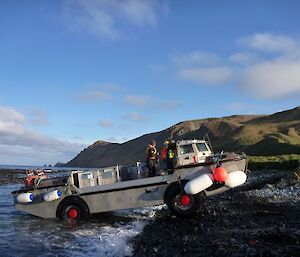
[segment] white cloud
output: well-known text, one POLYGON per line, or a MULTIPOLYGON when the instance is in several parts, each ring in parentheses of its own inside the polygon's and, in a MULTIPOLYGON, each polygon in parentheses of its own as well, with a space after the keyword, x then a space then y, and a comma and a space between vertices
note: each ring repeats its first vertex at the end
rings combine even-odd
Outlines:
POLYGON ((291 53, 291 52, 296 50, 297 48, 299 51, 299 44, 291 37, 286 36, 276 35, 269 33, 257 33, 250 36, 240 39, 239 42, 242 45, 266 52, 276 52, 291 53))
POLYGON ((95 89, 88 89, 85 91, 77 94, 77 98, 82 101, 87 102, 97 102, 101 103, 101 101, 111 100, 112 98, 112 96, 108 93, 104 92, 103 90, 94 88, 95 89))
POLYGON ((23 163, 24 164, 34 164, 53 163, 59 161, 68 161, 81 151, 85 145, 61 140, 48 136, 42 135, 32 130, 25 127, 25 118, 22 114, 10 107, 0 106, 0 148, 3 153, 0 159, 1 163, 11 164, 22 163, 21 161, 32 160, 32 163, 23 163))
POLYGON ((173 54, 171 57, 172 60, 176 65, 184 67, 192 67, 196 66, 197 67, 201 66, 202 67, 214 66, 219 64, 220 63, 220 59, 216 54, 208 52, 198 51, 192 51, 194 52, 185 53, 181 53, 173 54))
POLYGON ((124 96, 124 99, 125 103, 137 106, 143 106, 147 104, 151 101, 151 98, 148 96, 143 96, 131 95, 128 95, 124 96))
POLYGON ((161 7, 162 9, 161 3, 163 3, 163 1, 159 1, 139 0, 125 0, 121 1, 112 1, 115 8, 119 8, 123 14, 125 18, 129 20, 132 25, 139 26, 147 25, 151 26, 155 26, 157 22, 158 18, 158 12, 161 7))
POLYGON ((252 64, 258 61, 259 58, 258 57, 256 54, 247 52, 238 52, 231 55, 229 58, 230 61, 239 64, 243 64, 247 65, 252 64))
POLYGON ((181 102, 177 100, 165 100, 167 101, 162 101, 158 102, 158 106, 160 111, 165 110, 163 111, 167 110, 167 111, 176 109, 182 106, 182 102, 181 102))
POLYGON ((49 120, 46 113, 42 110, 38 109, 35 109, 30 112, 29 124, 30 123, 34 125, 41 126, 46 126, 50 124, 49 120))
POLYGON ((273 61, 258 63, 252 66, 248 67, 244 70, 241 82, 242 88, 249 92, 258 98, 263 98, 272 99, 292 96, 296 94, 300 94, 300 59, 298 62, 292 61, 288 61, 277 60, 273 61))
POLYGON ((118 85, 108 82, 104 83, 103 83, 99 85, 99 89, 100 88, 104 90, 114 91, 118 91, 122 89, 122 87, 118 85))
POLYGON ((4 123, 10 123, 15 124, 13 123, 23 124, 25 120, 24 116, 20 113, 18 112, 14 109, 10 107, 6 107, 0 106, 0 122, 4 123))
POLYGON ((205 56, 204 51, 194 51, 181 57, 173 58, 172 61, 182 65, 176 68, 177 78, 195 83, 204 86, 223 84, 227 82, 231 84, 236 85, 236 89, 252 97, 266 99, 276 99, 300 96, 300 41, 292 37, 283 35, 277 35, 269 33, 257 33, 237 40, 241 49, 237 52, 232 54, 223 60, 213 53, 206 55, 212 57, 212 65, 215 59, 216 64, 211 66, 206 66, 201 61, 205 56), (223 63, 221 66, 218 62, 223 63))
POLYGON ((114 126, 113 122, 110 120, 100 120, 99 123, 100 126, 104 128, 113 128, 114 126))
POLYGON ((136 27, 138 28, 149 27, 154 27, 157 23, 161 14, 165 14, 168 9, 168 2, 164 0, 85 0, 64 0, 64 15, 68 23, 72 26, 83 30, 103 38, 114 39, 120 38, 123 34, 128 33, 128 29, 136 27))
POLYGON ((140 114, 136 112, 130 112, 132 113, 128 113, 123 116, 123 119, 130 121, 139 122, 145 122, 146 120, 146 118, 140 114))
POLYGON ((168 111, 173 110, 178 108, 183 104, 179 101, 174 99, 159 100, 149 96, 142 96, 132 95, 128 95, 124 97, 124 102, 131 105, 139 107, 142 107, 149 106, 150 103, 152 108, 154 109, 157 108, 161 111, 168 111), (154 103, 156 104, 151 104, 154 103))
POLYGON ((227 82, 232 79, 233 71, 231 67, 223 65, 221 65, 221 60, 218 55, 210 52, 200 51, 192 51, 192 52, 180 54, 173 54, 171 57, 171 62, 177 66, 176 70, 177 78, 184 80, 190 81, 198 84, 205 85, 213 85, 222 84, 227 82))
POLYGON ((300 95, 300 42, 293 38, 288 36, 279 35, 275 35, 268 33, 258 33, 242 39, 240 41, 244 46, 253 48, 253 49, 258 51, 256 55, 268 53, 269 55, 265 56, 263 55, 256 62, 250 63, 245 67, 241 71, 239 84, 241 89, 247 93, 257 98, 268 99, 277 99, 290 97, 300 95))
POLYGON ((222 67, 201 68, 191 68, 183 69, 179 70, 179 72, 178 77, 181 79, 190 81, 201 84, 212 85, 222 84, 227 82, 232 79, 233 75, 233 69, 227 66, 220 66, 222 67))
POLYGON ((80 92, 76 93, 76 98, 80 100, 80 101, 89 102, 97 102, 101 103, 103 101, 107 101, 112 99, 113 97, 112 95, 117 91, 121 91, 122 87, 118 85, 108 82, 105 83, 97 84, 94 83, 85 89, 80 92))

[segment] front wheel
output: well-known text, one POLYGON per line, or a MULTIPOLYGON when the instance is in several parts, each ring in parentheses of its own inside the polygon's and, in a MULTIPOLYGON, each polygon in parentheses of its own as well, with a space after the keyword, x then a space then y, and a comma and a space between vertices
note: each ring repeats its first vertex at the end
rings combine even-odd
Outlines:
POLYGON ((65 207, 62 212, 61 218, 66 221, 71 222, 75 221, 76 222, 80 220, 81 220, 82 215, 82 211, 81 208, 76 205, 71 205, 73 204, 65 206, 65 207))
MULTIPOLYGON (((204 204, 205 200, 206 197, 204 192, 201 192, 195 195, 190 195, 186 194, 179 184, 178 182, 177 182, 173 184, 168 188, 167 189, 165 195, 165 201, 170 211, 176 215, 176 216, 189 218, 195 215, 203 204, 204 204)), ((183 189, 187 181, 183 181, 181 183, 183 189)))
POLYGON ((59 208, 58 211, 60 219, 64 220, 68 222, 77 222, 88 219, 90 215, 87 205, 81 200, 77 198, 73 198, 71 199, 66 199, 59 208))

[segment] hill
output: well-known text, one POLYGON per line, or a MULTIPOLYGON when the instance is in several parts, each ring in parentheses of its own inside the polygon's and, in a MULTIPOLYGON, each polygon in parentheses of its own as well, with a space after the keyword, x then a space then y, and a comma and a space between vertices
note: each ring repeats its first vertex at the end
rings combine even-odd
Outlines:
POLYGON ((145 149, 148 143, 154 138, 160 150, 165 139, 173 138, 175 140, 196 138, 201 140, 206 133, 209 135, 215 152, 223 151, 229 151, 244 152, 249 155, 264 155, 287 154, 300 153, 300 106, 296 108, 268 115, 236 115, 227 117, 193 120, 181 122, 171 127, 161 131, 147 134, 121 144, 117 143, 112 143, 100 140, 91 145, 85 149, 64 166, 83 167, 101 167, 110 166, 118 164, 128 164, 133 163, 139 160, 145 161, 145 149))

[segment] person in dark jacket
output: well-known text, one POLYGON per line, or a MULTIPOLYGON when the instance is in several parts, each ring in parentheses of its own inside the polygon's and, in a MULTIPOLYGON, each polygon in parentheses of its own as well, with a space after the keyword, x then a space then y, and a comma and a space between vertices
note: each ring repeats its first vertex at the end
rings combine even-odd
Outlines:
POLYGON ((158 154, 156 147, 156 143, 153 139, 148 145, 146 149, 147 160, 147 164, 149 171, 149 176, 152 177, 156 175, 157 171, 158 164, 157 160, 158 154))
POLYGON ((170 140, 168 145, 166 149, 166 160, 167 170, 168 174, 173 174, 174 172, 175 165, 176 151, 176 144, 174 140, 170 140))

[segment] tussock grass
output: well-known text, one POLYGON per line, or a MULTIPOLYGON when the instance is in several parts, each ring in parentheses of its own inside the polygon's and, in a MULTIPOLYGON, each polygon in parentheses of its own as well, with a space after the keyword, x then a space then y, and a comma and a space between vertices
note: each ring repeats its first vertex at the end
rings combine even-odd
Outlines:
POLYGON ((294 169, 300 166, 300 154, 281 154, 283 155, 263 156, 249 156, 249 169, 255 170, 268 169, 294 169))

